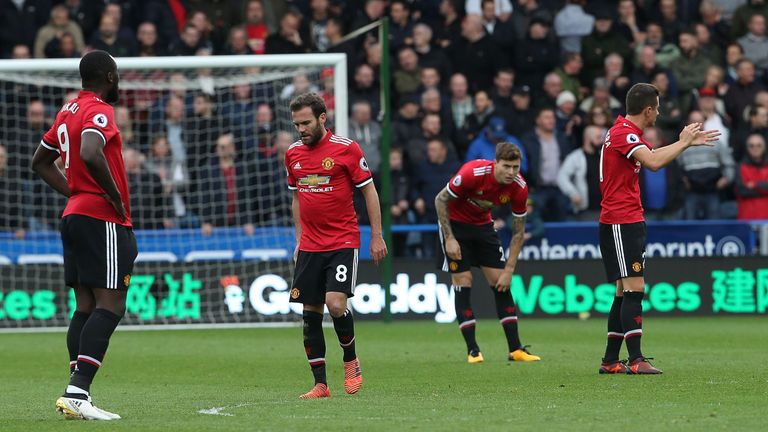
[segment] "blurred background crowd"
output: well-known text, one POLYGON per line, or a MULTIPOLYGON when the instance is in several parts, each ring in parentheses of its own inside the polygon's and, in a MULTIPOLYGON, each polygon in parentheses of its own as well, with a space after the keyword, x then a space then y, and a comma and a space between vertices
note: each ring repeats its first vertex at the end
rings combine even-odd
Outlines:
MULTIPOLYGON (((149 74, 149 78, 171 83, 170 90, 123 91, 114 116, 122 133, 136 227, 145 229, 196 228, 209 235, 215 226, 242 226, 248 234, 261 225, 290 225, 290 195, 284 188, 283 154, 296 137, 289 122, 278 121, 292 96, 311 89, 325 98, 330 116, 349 115, 349 136, 359 142, 375 175, 386 156, 391 168, 394 224, 435 224, 434 197, 464 161, 480 158, 493 159, 495 143, 506 140, 519 146, 524 155, 522 171, 530 187, 529 210, 534 221, 596 221, 600 210, 599 161, 604 134, 624 108, 625 93, 636 82, 654 83, 660 91, 660 118, 644 137, 656 148, 673 143, 683 125, 693 121, 723 132, 715 146, 689 149, 673 164, 657 172, 641 170, 641 186, 647 219, 768 219, 768 166, 765 155, 768 126, 768 3, 764 0, 235 0, 58 1, 40 0, 0 0, 0 58, 77 58, 90 49, 103 49, 118 57, 294 54, 320 52, 347 53, 349 89, 333 89, 333 69, 322 70, 317 76, 298 73, 279 89, 260 84, 239 84, 225 91, 205 85, 204 72, 149 74), (386 16, 390 18, 389 40, 392 83, 392 151, 381 155, 380 90, 381 46, 375 30, 346 41, 344 35, 386 16), (349 113, 334 112, 334 95, 344 90, 349 101, 349 113), (183 84, 191 80, 201 83, 193 92, 183 84)), ((64 99, 76 93, 36 91, 3 82, 0 118, 0 228, 23 238, 28 231, 55 229, 63 201, 28 172, 29 159, 64 99)), ((396 238, 395 253, 432 255, 431 240, 404 234, 396 238)), ((508 214, 495 213, 497 227, 504 227, 508 214)))

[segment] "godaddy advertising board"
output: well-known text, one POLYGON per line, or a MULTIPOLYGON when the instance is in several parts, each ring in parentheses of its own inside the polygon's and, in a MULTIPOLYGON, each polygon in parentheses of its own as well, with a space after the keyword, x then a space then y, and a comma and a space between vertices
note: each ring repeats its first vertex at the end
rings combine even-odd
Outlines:
MULTIPOLYGON (((289 266, 282 262, 229 262, 225 264, 211 263, 138 264, 130 282, 125 324, 175 324, 297 321, 302 306, 289 302, 291 288, 289 266)), ((742 257, 738 258, 674 258, 649 260, 646 276, 648 287, 644 308, 649 315, 715 315, 766 314, 768 310, 768 262, 763 258, 742 257)), ((521 261, 511 286, 521 315, 537 317, 568 317, 586 313, 600 315, 609 312, 615 288, 604 280, 602 264, 599 260, 521 261)), ((62 287, 63 269, 57 265, 12 265, 0 267, 0 327, 37 327, 65 325, 74 308, 73 294, 62 287)), ((395 260, 395 281, 390 288, 392 296, 391 311, 395 319, 427 319, 448 323, 455 319, 453 294, 448 275, 436 270, 430 261, 395 260)), ((352 308, 360 319, 381 319, 384 306, 384 290, 380 283, 380 269, 365 260, 360 265, 352 308)), ((495 318, 490 289, 478 272, 473 293, 473 304, 479 318, 495 318)))

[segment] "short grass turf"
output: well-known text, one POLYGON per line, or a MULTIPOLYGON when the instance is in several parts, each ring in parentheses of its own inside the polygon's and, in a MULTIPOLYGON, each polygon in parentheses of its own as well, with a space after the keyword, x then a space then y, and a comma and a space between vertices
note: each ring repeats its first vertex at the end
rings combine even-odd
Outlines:
POLYGON ((329 383, 333 397, 325 400, 300 401, 297 396, 311 387, 312 379, 302 348, 301 328, 155 331, 118 331, 112 339, 110 350, 92 388, 97 405, 123 415, 123 420, 107 423, 63 420, 54 410, 54 401, 67 383, 68 365, 64 334, 0 334, 0 431, 59 431, 78 430, 141 431, 362 430, 369 431, 428 430, 512 431, 529 430, 765 430, 765 414, 768 409, 768 369, 764 366, 768 349, 768 331, 766 317, 650 318, 645 321, 643 349, 665 373, 661 376, 599 376, 597 372, 604 346, 605 320, 521 320, 522 337, 543 360, 538 363, 509 363, 501 329, 496 321, 481 321, 476 329, 486 362, 469 366, 457 324, 436 324, 431 322, 357 323, 357 341, 365 382, 359 395, 344 394, 341 352, 331 328, 326 328, 329 383), (205 415, 198 411, 214 409, 223 415, 205 415))

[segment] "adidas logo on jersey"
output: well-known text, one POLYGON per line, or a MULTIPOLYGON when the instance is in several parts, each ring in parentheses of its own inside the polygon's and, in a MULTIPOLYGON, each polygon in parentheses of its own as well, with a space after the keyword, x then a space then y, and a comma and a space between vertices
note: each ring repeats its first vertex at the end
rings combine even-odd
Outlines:
POLYGON ((294 163, 293 169, 301 169, 301 166, 299 162, 298 161, 295 165, 294 163))

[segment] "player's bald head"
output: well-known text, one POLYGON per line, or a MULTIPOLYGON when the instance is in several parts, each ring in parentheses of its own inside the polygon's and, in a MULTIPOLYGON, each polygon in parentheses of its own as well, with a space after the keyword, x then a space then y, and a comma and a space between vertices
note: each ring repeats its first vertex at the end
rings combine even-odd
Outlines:
POLYGON ((111 83, 107 74, 116 72, 116 65, 115 61, 109 53, 101 50, 96 50, 88 53, 82 57, 79 66, 79 71, 81 76, 83 87, 103 86, 111 83))

